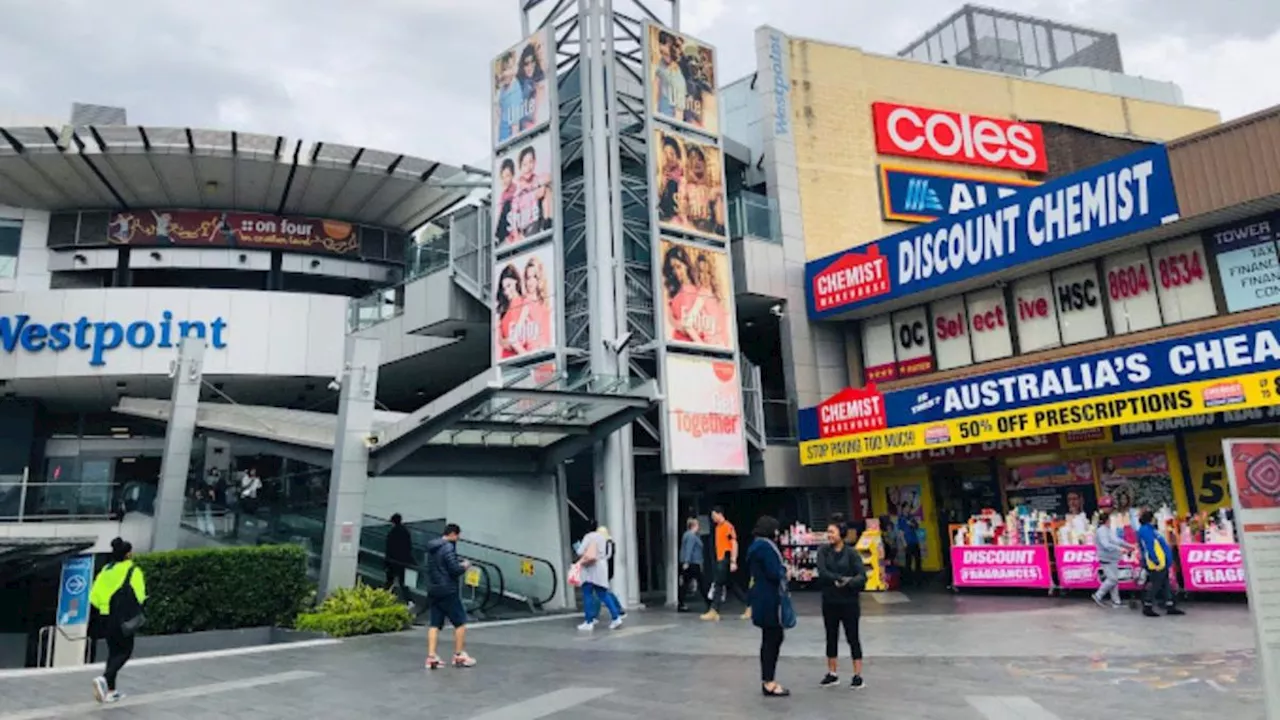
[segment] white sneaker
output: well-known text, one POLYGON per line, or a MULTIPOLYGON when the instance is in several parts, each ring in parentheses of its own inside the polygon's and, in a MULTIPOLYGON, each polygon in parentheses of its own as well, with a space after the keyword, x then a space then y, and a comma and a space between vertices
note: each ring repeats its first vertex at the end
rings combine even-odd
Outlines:
POLYGON ((615 630, 621 627, 623 623, 624 617, 620 617, 612 621, 609 626, 609 630, 615 630))
POLYGON ((110 691, 104 698, 103 702, 106 704, 112 704, 117 703, 124 699, 125 695, 117 691, 110 691))
POLYGON ((580 631, 593 631, 595 626, 595 622, 585 622, 576 628, 580 631))
POLYGON ((106 697, 109 693, 107 683, 104 677, 100 676, 93 679, 93 689, 95 698, 99 703, 104 702, 106 697))

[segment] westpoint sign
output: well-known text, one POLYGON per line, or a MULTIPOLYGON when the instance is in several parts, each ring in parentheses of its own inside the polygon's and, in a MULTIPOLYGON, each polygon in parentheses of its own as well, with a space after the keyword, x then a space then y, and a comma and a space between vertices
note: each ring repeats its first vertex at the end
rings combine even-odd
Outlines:
POLYGON ((174 321, 172 311, 164 310, 160 321, 140 320, 125 323, 112 320, 95 321, 83 316, 74 321, 60 321, 47 324, 33 320, 31 316, 24 314, 0 316, 0 347, 5 352, 11 354, 19 350, 29 353, 51 352, 60 353, 75 350, 89 353, 89 365, 96 367, 106 366, 106 354, 124 345, 137 350, 152 348, 174 348, 181 338, 191 336, 207 339, 213 348, 225 348, 227 323, 221 316, 209 321, 174 321))

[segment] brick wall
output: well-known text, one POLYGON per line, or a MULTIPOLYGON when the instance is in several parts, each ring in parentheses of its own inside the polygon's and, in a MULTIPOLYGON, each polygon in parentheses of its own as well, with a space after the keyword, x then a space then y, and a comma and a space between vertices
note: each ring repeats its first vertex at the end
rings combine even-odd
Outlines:
POLYGON ((1151 144, 1143 141, 1107 135, 1060 123, 1037 121, 1043 129, 1050 172, 1041 179, 1051 180, 1136 151, 1151 144))

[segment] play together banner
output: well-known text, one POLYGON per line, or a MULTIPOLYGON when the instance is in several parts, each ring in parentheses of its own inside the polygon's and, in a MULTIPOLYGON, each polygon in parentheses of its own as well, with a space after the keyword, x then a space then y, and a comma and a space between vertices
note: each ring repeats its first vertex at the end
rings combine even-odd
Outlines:
POLYGON ((1280 391, 1280 321, 1270 321, 946 382, 881 393, 873 385, 843 390, 817 406, 800 410, 798 419, 802 465, 811 465, 1025 437, 1276 405, 1280 391))

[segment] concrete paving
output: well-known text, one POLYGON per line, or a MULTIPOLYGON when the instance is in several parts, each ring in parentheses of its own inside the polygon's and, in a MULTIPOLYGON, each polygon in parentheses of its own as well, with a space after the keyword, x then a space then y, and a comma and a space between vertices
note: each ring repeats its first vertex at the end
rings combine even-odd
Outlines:
POLYGON ((864 597, 865 690, 848 689, 848 659, 841 660, 845 685, 821 690, 816 685, 824 671, 822 629, 816 597, 797 595, 801 624, 786 637, 778 678, 795 692, 787 699, 762 698, 758 688, 758 631, 735 616, 714 624, 666 611, 633 611, 621 631, 575 632, 579 617, 472 628, 468 646, 481 664, 469 670, 424 671, 422 631, 347 640, 339 644, 127 666, 119 681, 129 699, 106 709, 92 702, 89 670, 0 678, 0 720, 51 718, 354 718, 423 716, 448 720, 493 720, 740 717, 749 718, 827 719, 841 717, 941 720, 1064 720, 1103 717, 1262 720, 1262 700, 1254 666, 1249 615, 1243 603, 1189 603, 1187 617, 1150 619, 1128 610, 1101 610, 1085 599, 906 594, 903 601, 883 604, 864 597))

